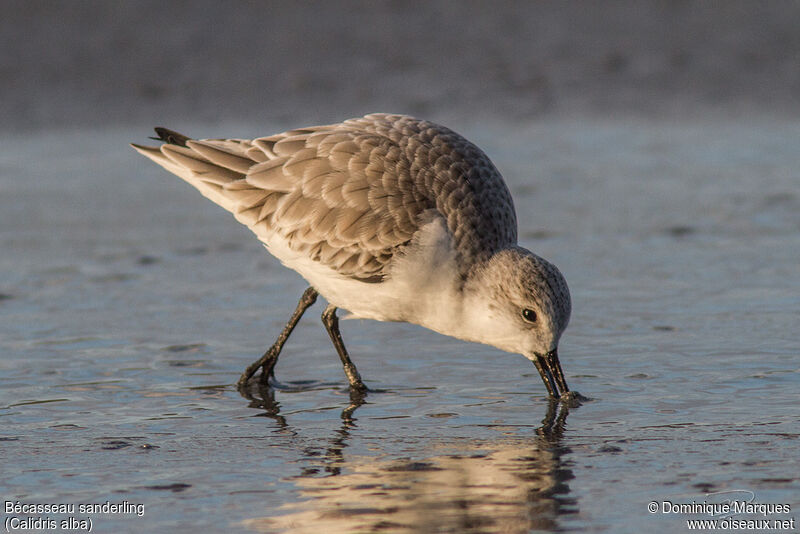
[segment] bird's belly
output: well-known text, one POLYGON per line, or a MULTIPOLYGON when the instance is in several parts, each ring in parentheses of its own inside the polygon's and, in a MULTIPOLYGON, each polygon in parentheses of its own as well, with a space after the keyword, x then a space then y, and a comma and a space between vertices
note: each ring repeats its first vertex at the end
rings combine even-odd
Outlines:
POLYGON ((365 282, 346 276, 300 252, 292 250, 285 239, 276 233, 263 240, 269 251, 285 265, 299 273, 330 303, 351 312, 347 318, 359 318, 383 321, 401 321, 415 323, 441 332, 434 324, 455 319, 460 313, 460 292, 457 288, 459 276, 455 268, 455 255, 451 247, 452 241, 442 221, 434 221, 423 227, 410 245, 398 257, 393 259, 389 275, 382 282, 365 282))

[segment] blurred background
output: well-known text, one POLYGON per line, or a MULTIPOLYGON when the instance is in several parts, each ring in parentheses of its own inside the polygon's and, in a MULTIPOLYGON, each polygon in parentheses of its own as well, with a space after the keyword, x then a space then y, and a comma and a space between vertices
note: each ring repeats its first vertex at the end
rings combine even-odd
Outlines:
POLYGON ((800 95, 800 2, 650 0, 599 2, 362 1, 310 2, 183 1, 67 2, 5 0, 0 7, 0 123, 6 129, 137 122, 224 121, 322 123, 380 110, 407 113, 443 121, 453 117, 503 117, 522 122, 545 114, 654 115, 692 115, 700 111, 734 115, 755 111, 781 114, 799 108, 800 95))

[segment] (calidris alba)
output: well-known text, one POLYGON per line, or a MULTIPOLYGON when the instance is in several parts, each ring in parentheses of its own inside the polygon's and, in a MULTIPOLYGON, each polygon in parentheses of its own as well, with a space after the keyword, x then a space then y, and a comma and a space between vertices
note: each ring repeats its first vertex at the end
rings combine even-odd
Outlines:
POLYGON ((511 195, 495 166, 479 148, 448 128, 404 115, 372 114, 337 124, 301 128, 258 139, 193 139, 164 128, 156 128, 161 147, 131 146, 195 187, 205 196, 234 214, 238 221, 248 226, 274 256, 310 283, 278 339, 262 357, 247 368, 237 384, 243 388, 260 367, 264 384, 272 376, 280 351, 306 309, 314 303, 319 293, 329 302, 321 316, 354 391, 366 389, 341 339, 336 310, 343 307, 355 318, 414 323, 443 334, 524 355, 535 364, 551 397, 560 397, 570 392, 558 359, 558 342, 570 319, 571 304, 567 281, 553 264, 517 245, 517 222, 511 195))

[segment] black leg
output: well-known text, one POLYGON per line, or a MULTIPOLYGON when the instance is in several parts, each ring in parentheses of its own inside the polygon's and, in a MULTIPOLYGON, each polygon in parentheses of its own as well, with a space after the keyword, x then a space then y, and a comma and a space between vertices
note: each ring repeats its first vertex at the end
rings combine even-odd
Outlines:
POLYGON ((355 366, 351 361, 343 342, 339 329, 336 313, 336 307, 329 303, 322 315, 322 321, 325 326, 342 362, 345 373, 350 383, 351 389, 359 391, 366 391, 367 389, 362 380, 355 366))
POLYGON ((270 376, 274 376, 274 369, 283 346, 307 308, 314 304, 318 295, 317 291, 313 288, 309 286, 304 292, 293 314, 273 345, 267 350, 261 358, 249 366, 247 368, 238 380, 237 385, 239 389, 246 387, 250 379, 260 367, 262 367, 261 382, 266 385, 270 376))

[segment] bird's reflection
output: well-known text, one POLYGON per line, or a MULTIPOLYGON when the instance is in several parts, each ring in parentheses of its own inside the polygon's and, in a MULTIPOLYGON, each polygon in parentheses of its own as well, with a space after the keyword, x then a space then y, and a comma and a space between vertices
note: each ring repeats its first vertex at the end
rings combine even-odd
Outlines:
MULTIPOLYGON (((320 454, 316 451, 306 450, 308 458, 321 458, 326 464, 321 468, 324 472, 334 475, 340 472, 340 465, 344 460, 343 451, 347 446, 351 430, 355 428, 354 412, 366 402, 367 392, 363 391, 350 389, 349 394, 350 403, 340 412, 341 426, 330 439, 324 453, 320 454)), ((276 422, 279 434, 297 435, 280 411, 281 405, 275 398, 275 389, 270 385, 258 384, 251 388, 243 388, 239 389, 240 394, 250 402, 249 407, 263 410, 262 416, 272 419, 276 422)), ((315 474, 319 472, 320 466, 305 468, 306 473, 315 474)))
MULTIPOLYGON (((363 531, 413 532, 424 531, 460 532, 523 532, 559 529, 559 517, 576 511, 576 502, 569 496, 572 471, 563 465, 562 457, 570 451, 561 443, 570 406, 555 400, 549 403, 542 423, 533 434, 503 438, 499 440, 459 439, 444 443, 434 440, 416 454, 403 450, 404 458, 386 458, 345 453, 358 428, 354 414, 366 401, 366 393, 350 393, 350 403, 340 411, 341 424, 322 449, 304 450, 304 461, 308 466, 299 476, 293 477, 299 498, 264 517, 246 519, 242 523, 248 530, 324 533, 363 531)), ((273 389, 266 387, 250 392, 246 397, 276 422, 281 432, 294 433, 280 409, 273 389)))
POLYGON ((250 401, 249 408, 259 408, 264 410, 263 416, 273 419, 277 424, 280 430, 289 433, 293 433, 285 417, 280 412, 280 405, 275 399, 275 390, 269 385, 258 383, 251 388, 240 388, 239 391, 244 398, 250 401))

